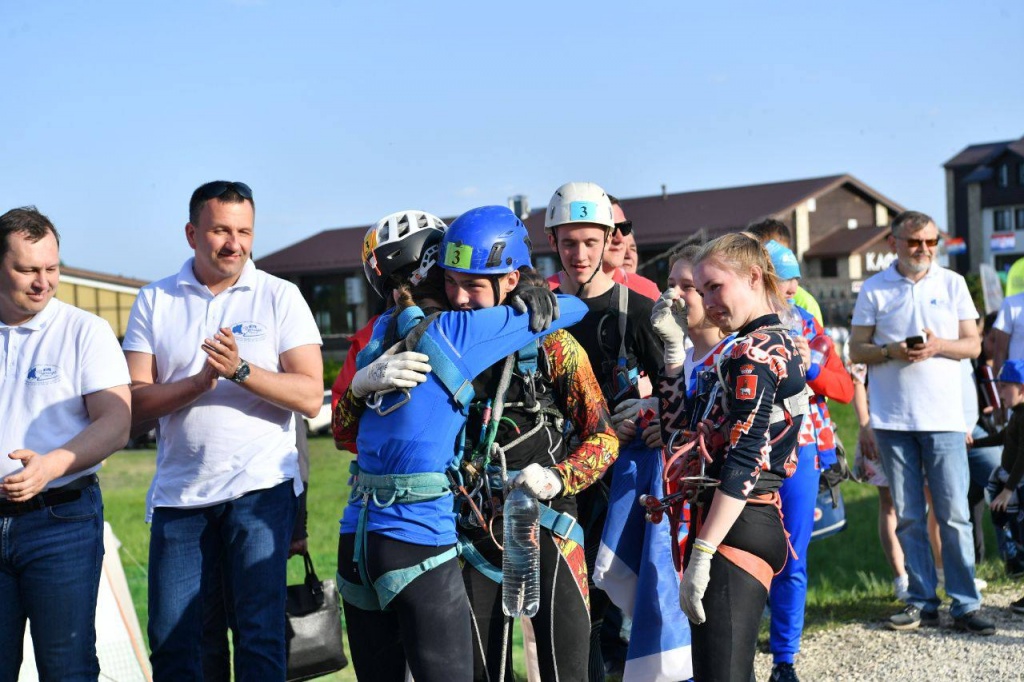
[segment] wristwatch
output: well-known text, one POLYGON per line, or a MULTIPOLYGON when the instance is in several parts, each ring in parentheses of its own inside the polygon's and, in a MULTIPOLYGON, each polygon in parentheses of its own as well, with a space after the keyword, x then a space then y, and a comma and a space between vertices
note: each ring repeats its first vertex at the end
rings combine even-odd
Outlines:
POLYGON ((891 359, 889 350, 887 344, 882 344, 880 347, 881 353, 884 359, 887 360, 891 359))
POLYGON ((245 360, 240 358, 239 360, 239 364, 235 372, 230 378, 233 382, 240 384, 244 383, 250 376, 251 369, 249 365, 245 360))

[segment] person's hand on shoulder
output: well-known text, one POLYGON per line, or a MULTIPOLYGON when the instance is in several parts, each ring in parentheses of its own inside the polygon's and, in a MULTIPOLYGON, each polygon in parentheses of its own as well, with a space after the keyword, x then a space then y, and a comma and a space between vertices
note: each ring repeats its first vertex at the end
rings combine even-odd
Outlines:
POLYGON ((431 371, 428 355, 412 351, 398 351, 404 347, 404 342, 399 342, 370 364, 356 372, 351 383, 351 389, 355 397, 362 398, 372 393, 400 389, 410 389, 427 380, 425 375, 431 371))

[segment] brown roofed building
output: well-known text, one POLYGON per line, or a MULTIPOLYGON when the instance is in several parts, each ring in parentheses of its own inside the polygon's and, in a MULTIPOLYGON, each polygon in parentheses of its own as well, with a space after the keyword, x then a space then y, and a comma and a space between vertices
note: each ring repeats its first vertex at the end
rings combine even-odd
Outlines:
MULTIPOLYGON (((852 282, 871 274, 878 259, 868 253, 874 254, 890 220, 903 207, 850 175, 840 175, 719 189, 700 190, 620 199, 623 210, 634 226, 640 258, 640 273, 663 285, 667 277, 669 251, 697 236, 711 237, 738 230, 767 217, 783 221, 794 234, 794 249, 804 263, 805 287, 823 298, 822 309, 831 320, 844 324, 854 297, 852 282), (840 251, 829 245, 843 245, 840 251)), ((326 338, 353 333, 384 305, 365 284, 361 266, 361 242, 368 225, 326 230, 258 260, 259 268, 297 283, 311 307, 326 338)), ((544 208, 532 210, 525 221, 533 242, 535 266, 545 275, 555 272, 559 265, 543 231, 544 208)), ((605 188, 615 194, 614 186, 605 188)))

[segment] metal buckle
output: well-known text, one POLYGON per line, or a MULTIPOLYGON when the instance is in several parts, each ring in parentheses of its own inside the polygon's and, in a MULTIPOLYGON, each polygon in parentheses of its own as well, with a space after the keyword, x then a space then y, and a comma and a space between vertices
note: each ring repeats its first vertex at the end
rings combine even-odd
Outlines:
POLYGON ((386 391, 374 392, 366 401, 366 406, 382 417, 387 416, 410 401, 411 397, 411 392, 407 389, 404 388, 400 389, 390 389, 386 391), (382 410, 381 406, 384 395, 399 390, 404 394, 404 398, 388 408, 382 410))

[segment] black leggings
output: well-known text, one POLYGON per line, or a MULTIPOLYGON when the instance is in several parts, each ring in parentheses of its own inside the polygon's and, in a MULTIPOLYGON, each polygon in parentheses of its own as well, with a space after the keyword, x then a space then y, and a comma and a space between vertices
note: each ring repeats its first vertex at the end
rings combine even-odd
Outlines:
MULTIPOLYGON (((767 600, 768 592, 757 579, 718 553, 711 562, 709 585, 702 601, 707 620, 701 625, 691 624, 694 678, 697 682, 752 680, 755 650, 761 617, 767 600)), ((747 504, 722 543, 751 553, 765 560, 775 573, 781 570, 786 561, 788 546, 779 512, 774 505, 747 504)))
MULTIPOLYGON (((357 678, 375 682, 403 682, 407 664, 417 682, 470 682, 472 678, 472 644, 469 602, 462 581, 458 560, 454 558, 417 577, 396 596, 386 611, 366 611, 345 602, 344 609, 351 655, 357 678)), ((368 575, 372 581, 390 570, 405 568, 447 551, 451 546, 434 547, 414 545, 368 532, 366 550, 368 575)), ((361 580, 353 558, 355 534, 342 534, 339 539, 338 562, 340 577, 360 585, 361 580)))
POLYGON ((586 563, 590 585, 590 619, 591 629, 589 639, 589 678, 591 682, 603 682, 606 674, 601 639, 601 633, 605 615, 612 603, 606 593, 595 585, 592 581, 596 559, 607 516, 608 504, 608 484, 601 480, 575 495, 579 512, 578 519, 585 532, 586 563))
MULTIPOLYGON (((540 674, 542 680, 559 680, 563 682, 586 682, 590 627, 587 606, 576 576, 582 579, 583 551, 578 547, 570 557, 577 566, 576 573, 564 556, 549 529, 542 529, 540 547, 540 603, 538 612, 531 620, 536 638, 540 674)), ((504 625, 509 619, 503 615, 501 585, 486 577, 467 562, 463 569, 463 576, 473 612, 474 622, 474 641, 473 662, 474 680, 496 682, 501 676, 504 625)), ((491 564, 500 569, 503 555, 485 531, 467 531, 474 545, 491 564)), ((512 682, 511 623, 504 644, 504 680, 512 682)), ((500 541, 500 528, 495 528, 500 541)))

